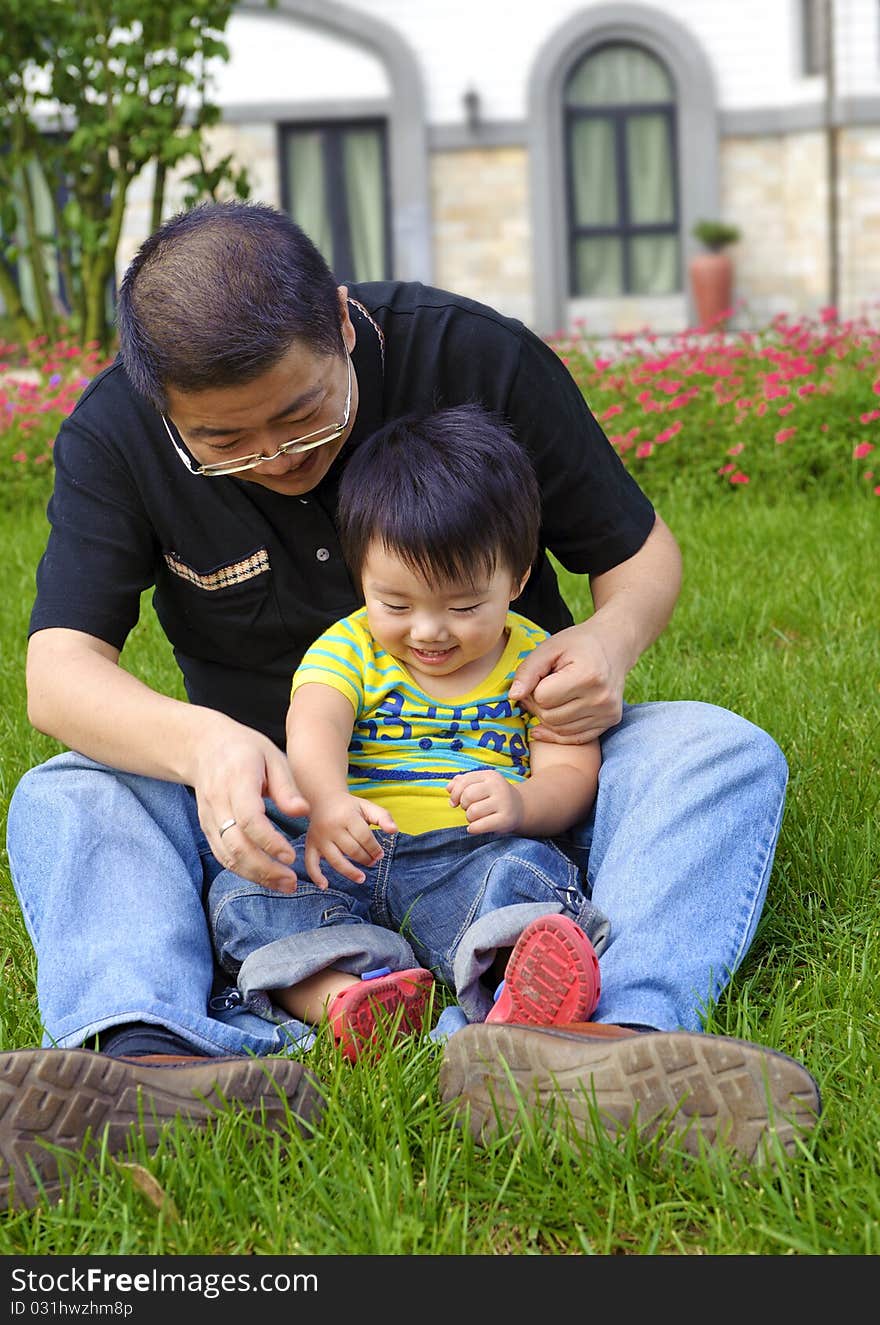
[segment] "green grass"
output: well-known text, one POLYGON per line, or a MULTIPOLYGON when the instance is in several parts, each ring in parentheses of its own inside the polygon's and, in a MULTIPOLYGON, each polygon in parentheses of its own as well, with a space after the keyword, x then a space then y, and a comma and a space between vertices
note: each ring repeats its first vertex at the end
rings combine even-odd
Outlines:
MULTIPOLYGON (((820 1126, 779 1173, 741 1175, 720 1156, 693 1161, 632 1139, 589 1147, 564 1127, 529 1122, 520 1137, 479 1149, 445 1116, 436 1085, 441 1051, 427 1041, 396 1048, 374 1066, 345 1064, 323 1036, 310 1058, 329 1095, 326 1119, 313 1138, 277 1137, 230 1112, 206 1133, 172 1128, 154 1155, 135 1139, 129 1160, 151 1173, 166 1198, 161 1209, 135 1185, 136 1172, 105 1156, 81 1164, 64 1203, 0 1218, 1 1255, 674 1255, 875 1255, 880 1253, 880 1015, 880 938, 877 751, 880 746, 878 531, 880 504, 861 489, 793 492, 785 499, 755 486, 704 498, 684 481, 664 485, 659 508, 684 547, 685 585, 674 621, 630 677, 629 700, 695 698, 730 706, 773 733, 790 760, 790 793, 765 910, 752 950, 708 1022, 712 1030, 765 1043, 803 1060, 819 1079, 826 1107, 820 1126)), ((45 527, 41 507, 29 503, 4 515, 0 536, 7 576, 0 604, 0 682, 2 686, 1 814, 20 774, 58 748, 26 723, 23 675, 26 624, 45 527)), ((0 1045, 7 1049, 38 1042, 33 961, 3 856, 0 860, 0 943, 6 972, 0 995, 0 1045)), ((182 693, 168 648, 147 610, 122 660, 155 686, 182 693)), ((579 588, 564 577, 573 607, 579 588)))

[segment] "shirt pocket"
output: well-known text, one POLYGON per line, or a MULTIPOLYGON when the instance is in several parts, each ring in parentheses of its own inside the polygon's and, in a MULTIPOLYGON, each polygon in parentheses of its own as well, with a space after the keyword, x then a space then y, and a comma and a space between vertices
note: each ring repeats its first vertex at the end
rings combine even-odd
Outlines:
POLYGON ((200 565, 172 550, 164 550, 157 574, 154 605, 162 627, 175 650, 190 656, 237 667, 259 665, 277 657, 284 647, 284 632, 272 585, 272 575, 268 549, 260 547, 239 558, 210 566, 200 565))

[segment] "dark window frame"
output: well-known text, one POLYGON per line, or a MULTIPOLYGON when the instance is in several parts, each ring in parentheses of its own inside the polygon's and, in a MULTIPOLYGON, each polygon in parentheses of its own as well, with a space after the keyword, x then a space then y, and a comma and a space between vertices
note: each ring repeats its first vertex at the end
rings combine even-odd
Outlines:
POLYGON ((329 196, 326 200, 333 254, 328 264, 339 281, 354 279, 354 267, 344 174, 343 153, 343 135, 347 132, 368 129, 378 130, 381 150, 382 194, 384 215, 383 256, 384 274, 373 279, 390 279, 393 267, 388 122, 384 116, 352 119, 308 119, 278 123, 278 156, 280 164, 281 207, 291 215, 293 200, 287 149, 288 140, 298 133, 318 132, 321 136, 321 150, 324 161, 326 186, 329 196), (345 208, 334 205, 338 199, 346 199, 345 208))
MULTIPOLYGON (((682 288, 680 175, 677 146, 677 103, 673 100, 628 103, 602 103, 585 106, 570 105, 563 100, 563 139, 565 150, 565 184, 569 263, 568 284, 570 298, 596 297, 577 290, 577 244, 580 239, 615 237, 622 241, 622 288, 618 295, 605 297, 620 297, 640 293, 632 289, 632 268, 630 241, 638 236, 671 235, 676 241, 676 290, 682 288), (672 174, 672 218, 667 223, 634 223, 630 217, 626 137, 627 121, 642 116, 660 114, 666 123, 672 174), (576 221, 573 140, 576 124, 588 119, 610 122, 613 135, 619 218, 617 224, 610 226, 585 226, 576 221)), ((655 52, 634 42, 609 41, 592 49, 585 58, 589 59, 608 48, 626 46, 642 50, 668 70, 655 52)), ((581 64, 582 60, 572 66, 566 84, 581 64)))

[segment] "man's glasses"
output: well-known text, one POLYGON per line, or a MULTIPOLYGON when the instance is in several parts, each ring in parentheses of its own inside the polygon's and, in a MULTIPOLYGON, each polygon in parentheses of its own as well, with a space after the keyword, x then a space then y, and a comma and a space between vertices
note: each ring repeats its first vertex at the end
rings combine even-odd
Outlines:
POLYGON ((319 429, 283 444, 271 455, 251 454, 209 464, 196 464, 188 453, 177 442, 165 415, 160 416, 173 446, 182 462, 192 474, 207 477, 217 477, 244 472, 276 459, 280 456, 300 454, 337 440, 343 435, 349 425, 352 390, 352 365, 350 355, 346 353, 348 373, 348 382, 344 416, 338 424, 319 429))

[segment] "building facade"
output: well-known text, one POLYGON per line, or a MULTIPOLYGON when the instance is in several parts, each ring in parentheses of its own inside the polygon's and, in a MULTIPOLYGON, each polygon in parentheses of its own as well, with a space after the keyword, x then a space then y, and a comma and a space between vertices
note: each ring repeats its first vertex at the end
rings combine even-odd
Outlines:
MULTIPOLYGON (((241 0, 226 32, 232 58, 217 68, 213 96, 223 110, 212 148, 248 167, 253 197, 288 209, 323 249, 338 279, 413 278, 454 289, 521 318, 544 335, 576 325, 598 335, 644 328, 673 332, 694 323, 687 264, 699 247, 691 232, 698 219, 723 219, 741 231, 732 251, 739 325, 761 325, 777 313, 811 312, 834 301, 845 315, 870 313, 880 293, 880 4, 875 0, 596 0, 542 0, 276 0, 241 0)), ((132 188, 118 260, 124 265, 147 232, 152 182, 146 172, 132 188)), ((170 188, 167 211, 174 211, 181 195, 170 188)))

